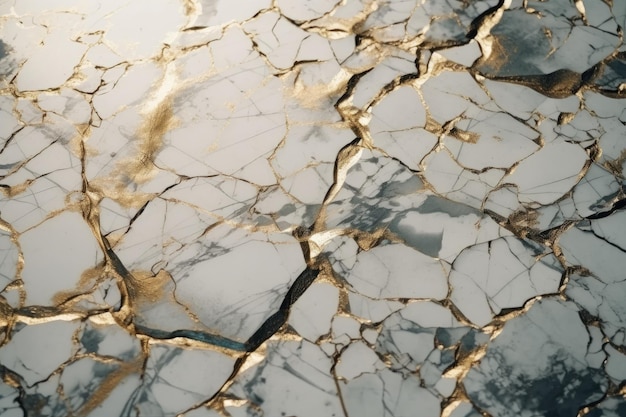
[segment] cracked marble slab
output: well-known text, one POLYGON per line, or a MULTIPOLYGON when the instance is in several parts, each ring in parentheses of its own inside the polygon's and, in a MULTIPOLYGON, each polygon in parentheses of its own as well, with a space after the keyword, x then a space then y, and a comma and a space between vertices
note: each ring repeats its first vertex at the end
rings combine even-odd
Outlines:
POLYGON ((626 416, 626 166, 626 3, 619 0, 306 0, 209 1, 205 0, 56 1, 9 0, 0 2, 0 412, 1 416, 253 417, 296 416, 389 417, 626 416))

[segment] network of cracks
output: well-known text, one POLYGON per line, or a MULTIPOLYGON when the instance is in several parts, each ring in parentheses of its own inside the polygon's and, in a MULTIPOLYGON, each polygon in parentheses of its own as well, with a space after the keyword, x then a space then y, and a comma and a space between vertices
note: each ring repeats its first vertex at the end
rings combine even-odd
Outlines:
POLYGON ((449 417, 626 416, 626 199, 624 175, 626 160, 626 2, 615 0, 308 0, 223 0, 45 1, 0 1, 0 413, 4 416, 179 416, 183 417, 304 416, 449 417))

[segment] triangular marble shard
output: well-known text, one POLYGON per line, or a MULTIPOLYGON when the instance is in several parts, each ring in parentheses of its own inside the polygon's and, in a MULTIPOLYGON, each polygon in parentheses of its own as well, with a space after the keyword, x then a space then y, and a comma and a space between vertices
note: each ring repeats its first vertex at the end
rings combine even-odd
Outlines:
POLYGON ((0 0, 0 414, 4 417, 296 417, 622 417, 626 415, 626 169, 626 2, 621 0, 94 0, 0 0))

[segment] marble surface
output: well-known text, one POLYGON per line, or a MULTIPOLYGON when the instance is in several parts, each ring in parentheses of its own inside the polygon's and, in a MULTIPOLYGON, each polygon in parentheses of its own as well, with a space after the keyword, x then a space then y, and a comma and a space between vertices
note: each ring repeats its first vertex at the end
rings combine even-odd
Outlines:
POLYGON ((626 2, 619 0, 304 0, 107 0, 0 0, 0 415, 5 416, 124 416, 237 417, 250 416, 449 417, 626 416, 626 201, 624 173, 626 161, 626 2))

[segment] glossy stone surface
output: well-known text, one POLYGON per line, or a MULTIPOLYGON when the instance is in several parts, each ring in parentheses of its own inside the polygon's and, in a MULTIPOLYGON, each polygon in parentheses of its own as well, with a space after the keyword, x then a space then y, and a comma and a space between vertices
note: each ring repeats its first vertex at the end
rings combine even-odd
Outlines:
POLYGON ((626 201, 624 171, 626 160, 626 3, 618 0, 457 0, 255 0, 0 1, 0 415, 4 416, 171 416, 200 417, 286 416, 441 417, 621 416, 626 414, 626 201))

